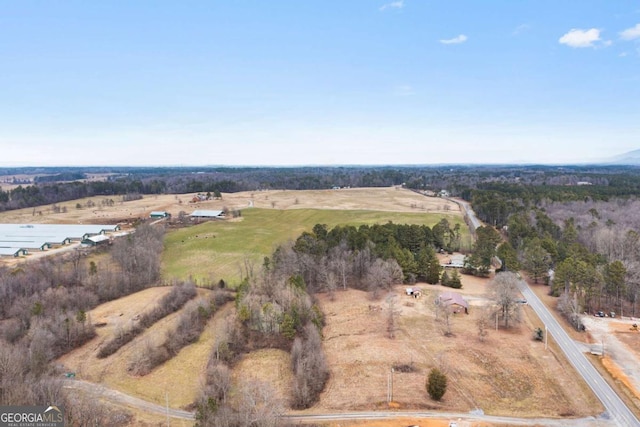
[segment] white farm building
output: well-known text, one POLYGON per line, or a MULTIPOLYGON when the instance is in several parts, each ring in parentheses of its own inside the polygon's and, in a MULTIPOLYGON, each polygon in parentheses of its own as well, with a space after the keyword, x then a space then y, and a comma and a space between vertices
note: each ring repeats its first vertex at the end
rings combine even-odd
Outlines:
POLYGON ((91 224, 83 225, 41 224, 0 224, 0 255, 9 256, 15 256, 26 255, 29 250, 45 250, 54 246, 65 245, 75 241, 81 241, 90 237, 120 230, 119 225, 95 225, 91 224))
POLYGON ((224 212, 220 210, 196 210, 188 216, 192 217, 190 218, 205 219, 220 219, 224 218, 224 212))

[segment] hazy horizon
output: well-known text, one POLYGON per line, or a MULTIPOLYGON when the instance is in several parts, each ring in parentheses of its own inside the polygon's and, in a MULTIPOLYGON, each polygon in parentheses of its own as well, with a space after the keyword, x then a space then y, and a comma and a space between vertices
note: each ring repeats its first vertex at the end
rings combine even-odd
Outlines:
POLYGON ((640 140, 640 10, 636 1, 585 3, 577 0, 483 3, 468 1, 436 4, 407 0, 392 1, 300 2, 254 2, 245 7, 229 2, 102 3, 86 2, 39 3, 30 1, 5 3, 0 23, 0 51, 4 60, 0 73, 4 96, 0 106, 0 167, 46 166, 335 166, 547 164, 560 165, 597 163, 638 148, 640 140))

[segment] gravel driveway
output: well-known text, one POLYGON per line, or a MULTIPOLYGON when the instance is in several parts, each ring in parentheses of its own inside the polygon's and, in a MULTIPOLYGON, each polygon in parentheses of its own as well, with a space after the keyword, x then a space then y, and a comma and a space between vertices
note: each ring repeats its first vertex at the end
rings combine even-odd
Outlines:
POLYGON ((620 341, 612 328, 610 328, 610 322, 623 323, 628 323, 630 328, 633 323, 640 323, 637 319, 621 318, 612 319, 608 318, 601 318, 590 316, 583 316, 583 322, 587 330, 591 335, 595 341, 595 345, 600 347, 604 341, 605 355, 609 356, 627 376, 637 392, 640 391, 640 361, 631 349, 624 343, 620 341))

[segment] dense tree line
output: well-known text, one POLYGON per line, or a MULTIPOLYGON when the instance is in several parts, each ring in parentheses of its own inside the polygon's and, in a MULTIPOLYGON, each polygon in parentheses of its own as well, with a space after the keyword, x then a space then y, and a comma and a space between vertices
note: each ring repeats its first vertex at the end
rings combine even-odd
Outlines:
POLYGON ((533 208, 544 204, 558 202, 578 202, 619 200, 631 198, 640 193, 640 180, 635 176, 624 179, 619 176, 607 177, 607 185, 530 185, 503 183, 487 183, 478 185, 478 188, 466 190, 462 196, 471 202, 478 217, 485 222, 494 226, 499 227, 506 225, 509 217, 513 214, 525 212, 533 208))
MULTIPOLYGON (((405 282, 425 281, 429 283, 438 283, 440 275, 440 264, 435 253, 437 249, 451 252, 460 248, 460 228, 457 224, 453 229, 445 218, 432 228, 422 225, 388 224, 363 225, 359 227, 349 226, 337 226, 329 231, 325 225, 317 224, 311 232, 304 232, 294 243, 292 249, 302 268, 300 272, 310 289, 314 292, 322 290, 332 291, 338 288, 351 287, 366 290, 388 287, 400 275, 405 282)), ((282 252, 275 252, 273 261, 278 262, 287 256, 282 252)))
POLYGON ((473 202, 481 218, 492 225, 503 226, 509 213, 516 212, 519 206, 529 206, 541 200, 579 200, 583 197, 602 199, 610 197, 623 197, 637 193, 640 188, 640 175, 635 167, 575 166, 556 167, 538 166, 408 166, 404 167, 301 167, 279 168, 221 167, 185 168, 21 168, 0 170, 0 175, 36 174, 35 182, 30 185, 14 179, 20 186, 8 191, 0 191, 0 211, 55 203, 93 196, 115 196, 129 194, 166 194, 170 193, 254 191, 264 189, 290 189, 294 190, 327 189, 335 187, 380 187, 398 185, 421 191, 439 191, 445 188, 452 195, 462 197, 473 202), (109 173, 107 181, 82 180, 66 183, 70 179, 92 174, 109 173), (585 182, 592 184, 587 186, 576 185, 585 182))
POLYGON ((508 245, 515 251, 517 259, 510 264, 521 265, 535 282, 543 282, 550 285, 550 294, 562 297, 559 307, 577 328, 581 327, 578 314, 597 310, 623 312, 636 316, 637 295, 640 288, 640 236, 637 231, 640 226, 640 218, 634 213, 639 202, 634 199, 614 199, 607 201, 588 198, 580 201, 550 202, 539 202, 539 206, 526 211, 513 214, 507 220, 508 245))

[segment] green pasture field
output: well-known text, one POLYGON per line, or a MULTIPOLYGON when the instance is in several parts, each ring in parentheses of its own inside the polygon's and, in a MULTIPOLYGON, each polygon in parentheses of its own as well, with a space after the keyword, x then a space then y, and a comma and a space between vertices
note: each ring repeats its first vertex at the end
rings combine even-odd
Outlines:
POLYGON ((242 211, 242 219, 238 221, 213 221, 168 232, 165 238, 165 247, 162 260, 163 279, 167 280, 191 278, 200 282, 207 280, 217 281, 221 279, 232 285, 240 282, 242 267, 246 260, 255 263, 257 269, 266 255, 270 256, 278 245, 297 238, 304 231, 310 231, 315 224, 327 224, 329 229, 337 225, 359 225, 391 222, 399 224, 414 224, 432 226, 446 216, 452 227, 457 223, 461 223, 464 243, 470 241, 468 230, 460 214, 413 213, 354 210, 332 210, 298 209, 282 210, 251 208, 242 211))

